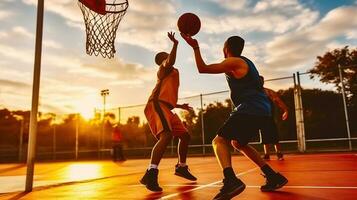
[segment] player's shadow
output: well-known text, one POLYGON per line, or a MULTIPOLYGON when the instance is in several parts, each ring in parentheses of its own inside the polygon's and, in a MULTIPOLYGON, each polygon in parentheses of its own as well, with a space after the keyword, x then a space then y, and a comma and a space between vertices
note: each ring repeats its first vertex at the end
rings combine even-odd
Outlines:
POLYGON ((156 200, 161 198, 163 194, 162 192, 157 192, 159 193, 151 193, 147 195, 146 196, 144 199, 145 200, 156 200))
POLYGON ((195 181, 194 183, 190 183, 182 184, 184 185, 179 187, 175 190, 177 190, 179 194, 179 199, 184 200, 190 200, 194 199, 193 194, 192 189, 197 188, 197 184, 195 181))
POLYGON ((319 197, 306 195, 307 194, 301 194, 292 192, 282 191, 275 191, 271 192, 264 193, 267 194, 268 199, 273 200, 279 199, 284 200, 296 199, 311 200, 327 200, 327 199, 319 197))

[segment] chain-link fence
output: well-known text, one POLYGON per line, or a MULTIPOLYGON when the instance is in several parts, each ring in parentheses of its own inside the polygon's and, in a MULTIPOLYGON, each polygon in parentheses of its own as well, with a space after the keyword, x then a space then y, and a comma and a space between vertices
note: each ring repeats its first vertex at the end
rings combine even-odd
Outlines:
MULTIPOLYGON (((289 117, 286 121, 281 120, 281 112, 276 105, 274 118, 277 125, 280 141, 283 151, 288 152, 323 151, 352 150, 357 148, 356 105, 348 101, 356 94, 349 94, 344 91, 342 84, 337 88, 332 85, 326 85, 315 79, 311 79, 310 73, 296 73, 290 76, 265 80, 265 87, 275 90, 288 107, 289 117)), ((127 157, 149 157, 152 148, 157 140, 152 136, 144 114, 145 104, 107 109, 96 109, 93 119, 85 119, 78 114, 57 115, 53 114, 42 114, 39 119, 37 146, 37 159, 72 159, 95 158, 107 158, 111 155, 113 129, 116 125, 122 134, 122 143, 127 157)), ((211 143, 216 134, 218 129, 229 115, 232 110, 232 104, 229 99, 230 91, 219 91, 213 93, 196 95, 179 99, 179 103, 187 103, 193 107, 193 111, 174 110, 184 122, 191 136, 189 154, 208 155, 213 153, 211 143)), ((1 120, 0 149, 0 161, 24 161, 26 156, 28 136, 29 112, 17 113, 0 113, 8 116, 1 120)), ((167 149, 166 155, 175 155, 178 141, 174 139, 167 149)), ((258 132, 251 143, 262 151, 261 138, 258 132)), ((340 68, 342 77, 345 69, 340 68)))

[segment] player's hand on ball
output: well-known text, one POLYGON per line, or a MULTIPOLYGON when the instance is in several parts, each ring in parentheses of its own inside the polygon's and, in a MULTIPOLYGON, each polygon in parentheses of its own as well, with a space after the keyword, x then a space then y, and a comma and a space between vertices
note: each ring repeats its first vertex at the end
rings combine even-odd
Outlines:
POLYGON ((192 48, 196 48, 198 47, 198 43, 196 39, 194 39, 190 36, 183 33, 180 33, 182 37, 192 48))
POLYGON ((171 41, 176 44, 178 44, 178 41, 175 37, 175 32, 168 32, 168 36, 171 41))
POLYGON ((287 120, 288 116, 288 111, 285 111, 282 115, 282 120, 285 120, 283 121, 287 120))

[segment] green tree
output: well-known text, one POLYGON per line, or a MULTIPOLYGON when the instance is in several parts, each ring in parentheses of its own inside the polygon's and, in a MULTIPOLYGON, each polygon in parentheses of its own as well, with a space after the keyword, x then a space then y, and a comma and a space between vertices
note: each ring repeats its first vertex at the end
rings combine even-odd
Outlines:
MULTIPOLYGON (((342 72, 343 78, 343 82, 345 87, 347 98, 348 108, 350 116, 350 119, 357 119, 357 49, 351 49, 347 46, 341 49, 337 49, 327 52, 322 56, 318 56, 314 67, 310 70, 311 74, 311 78, 318 77, 321 82, 334 84, 339 91, 341 91, 341 87, 340 82, 338 66, 339 65, 343 68, 342 72)), ((357 123, 351 123, 352 132, 357 132, 357 123)))

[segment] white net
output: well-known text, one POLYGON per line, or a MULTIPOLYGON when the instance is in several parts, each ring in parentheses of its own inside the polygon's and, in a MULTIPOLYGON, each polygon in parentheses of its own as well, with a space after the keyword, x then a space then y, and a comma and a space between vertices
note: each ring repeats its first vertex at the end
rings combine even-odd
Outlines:
POLYGON ((79 1, 78 0, 78 4, 83 14, 86 30, 86 51, 88 55, 94 55, 98 56, 99 54, 105 58, 113 58, 116 52, 115 48, 115 44, 116 32, 121 21, 127 10, 129 4, 127 0, 106 0, 106 14, 102 15, 92 10, 79 1))

